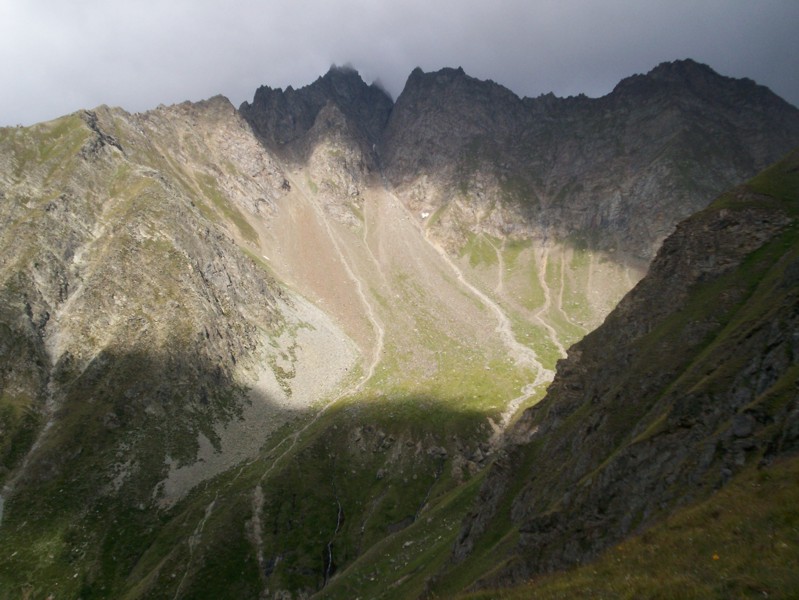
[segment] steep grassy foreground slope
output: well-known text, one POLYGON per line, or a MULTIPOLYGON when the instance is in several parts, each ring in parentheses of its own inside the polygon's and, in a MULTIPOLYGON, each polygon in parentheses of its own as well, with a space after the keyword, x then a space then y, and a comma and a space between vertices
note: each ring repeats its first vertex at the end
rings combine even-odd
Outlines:
POLYGON ((550 575, 533 577, 529 583, 512 588, 462 594, 460 598, 520 600, 534 598, 543 600, 582 597, 614 599, 618 598, 687 599, 728 598, 795 598, 799 592, 799 578, 795 566, 799 560, 798 514, 799 498, 799 459, 791 457, 777 460, 765 469, 752 465, 721 490, 704 500, 677 511, 642 534, 625 539, 582 567, 550 575))
POLYGON ((545 400, 527 411, 513 431, 516 441, 491 468, 455 546, 450 566, 433 588, 445 595, 477 580, 479 586, 506 585, 587 561, 613 546, 596 565, 584 567, 577 575, 542 579, 546 597, 578 592, 629 596, 685 593, 695 597, 749 594, 794 597, 799 590, 799 580, 790 566, 799 552, 796 470, 799 439, 799 156, 796 152, 686 221, 665 242, 647 275, 608 317, 603 325, 575 345, 562 363, 545 400), (627 535, 647 531, 628 543, 627 535))

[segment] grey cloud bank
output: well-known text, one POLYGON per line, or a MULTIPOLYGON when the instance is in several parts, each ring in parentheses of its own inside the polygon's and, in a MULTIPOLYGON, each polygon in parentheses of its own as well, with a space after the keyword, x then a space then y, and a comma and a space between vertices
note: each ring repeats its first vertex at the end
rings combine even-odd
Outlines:
POLYGON ((307 85, 334 64, 351 63, 368 82, 378 78, 395 98, 414 66, 430 71, 446 66, 462 66, 469 75, 502 83, 521 96, 534 96, 551 91, 560 96, 584 93, 592 97, 606 94, 623 77, 651 70, 659 62, 689 57, 708 64, 723 75, 753 78, 795 105, 799 104, 799 3, 794 0, 747 1, 699 0, 530 1, 414 0, 387 4, 366 0, 331 2, 300 0, 294 2, 189 0, 127 2, 91 0, 7 0, 0 5, 0 125, 29 124, 101 104, 117 105, 136 112, 161 104, 203 99, 221 92, 237 104, 250 99, 259 84, 279 87, 307 85))

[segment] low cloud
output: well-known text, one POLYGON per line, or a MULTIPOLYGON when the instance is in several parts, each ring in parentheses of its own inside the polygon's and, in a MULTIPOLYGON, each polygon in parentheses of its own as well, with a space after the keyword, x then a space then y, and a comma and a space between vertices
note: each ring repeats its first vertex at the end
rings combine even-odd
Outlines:
POLYGON ((334 64, 352 64, 368 82, 378 79, 395 99, 413 67, 433 70, 446 66, 462 66, 470 75, 499 82, 520 95, 534 96, 551 91, 559 95, 603 95, 625 76, 647 71, 662 61, 690 57, 706 63, 723 74, 751 78, 768 86, 794 104, 799 104, 799 43, 794 26, 799 20, 799 4, 793 0, 772 0, 768 3, 677 0, 653 3, 628 0, 612 0, 601 3, 574 0, 542 1, 413 0, 388 4, 358 0, 345 0, 335 3, 307 0, 284 3, 250 0, 190 0, 124 2, 113 0, 78 0, 68 3, 52 0, 7 0, 0 8, 0 74, 4 83, 0 98, 0 124, 29 124, 100 104, 119 105, 131 111, 147 110, 161 103, 199 100, 221 92, 237 104, 250 99, 258 85, 278 87, 307 85, 334 64))

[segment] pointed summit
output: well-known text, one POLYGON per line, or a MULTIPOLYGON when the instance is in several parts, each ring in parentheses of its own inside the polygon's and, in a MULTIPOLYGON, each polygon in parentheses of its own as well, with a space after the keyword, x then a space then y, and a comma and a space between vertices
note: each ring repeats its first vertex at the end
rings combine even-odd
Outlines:
POLYGON ((339 102, 345 102, 351 100, 368 88, 367 84, 363 80, 357 70, 350 65, 340 66, 333 64, 325 75, 319 78, 312 86, 318 84, 320 88, 324 89, 332 98, 339 102))
POLYGON ((707 65, 691 59, 682 59, 680 60, 662 62, 655 67, 647 74, 650 78, 667 80, 670 79, 677 79, 684 80, 693 77, 723 77, 707 65))
POLYGON ((351 128, 370 145, 377 142, 388 119, 393 103, 388 94, 375 84, 367 85, 353 67, 333 65, 326 74, 307 86, 295 90, 289 87, 285 91, 262 86, 256 92, 252 103, 242 103, 240 112, 266 144, 275 149, 281 148, 304 136, 312 127, 320 111, 328 104, 335 106, 346 118, 351 128))

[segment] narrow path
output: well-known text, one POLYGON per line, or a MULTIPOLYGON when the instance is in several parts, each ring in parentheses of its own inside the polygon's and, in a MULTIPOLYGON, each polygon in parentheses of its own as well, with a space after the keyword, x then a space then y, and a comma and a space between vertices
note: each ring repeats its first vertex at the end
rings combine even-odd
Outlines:
POLYGON ((369 243, 369 216, 367 210, 366 204, 364 204, 363 212, 364 220, 362 239, 366 250, 370 258, 377 268, 378 273, 385 284, 388 284, 385 273, 373 251, 369 243))
POLYGON ((551 308, 551 292, 548 284, 546 280, 546 271, 549 259, 549 249, 544 245, 541 255, 540 265, 537 269, 538 280, 544 294, 544 304, 535 312, 535 318, 547 331, 553 343, 557 348, 562 358, 566 356, 566 351, 561 342, 555 330, 549 322, 542 318, 542 314, 546 313, 551 308))

